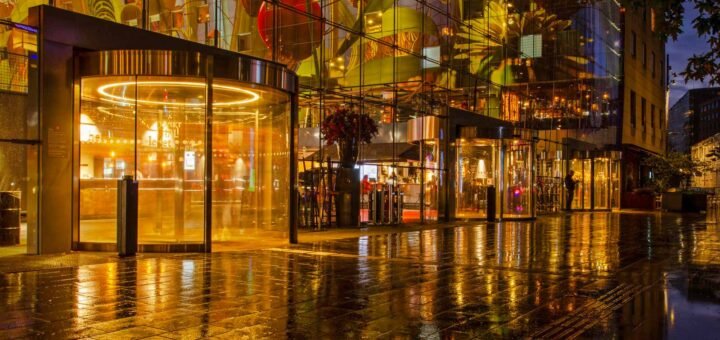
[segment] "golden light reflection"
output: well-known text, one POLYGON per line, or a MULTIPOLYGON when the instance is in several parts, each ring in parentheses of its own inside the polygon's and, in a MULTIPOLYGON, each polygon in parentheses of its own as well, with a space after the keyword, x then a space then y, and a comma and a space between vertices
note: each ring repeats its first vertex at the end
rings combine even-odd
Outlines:
MULTIPOLYGON (((160 81, 128 81, 124 82, 112 83, 99 86, 97 92, 106 98, 100 98, 105 101, 123 104, 134 102, 141 104, 168 106, 199 107, 203 107, 206 105, 204 101, 200 102, 175 102, 167 100, 161 101, 129 98, 124 95, 117 95, 110 93, 112 89, 121 88, 129 86, 144 87, 176 87, 180 88, 185 87, 197 89, 204 89, 207 85, 203 82, 160 81)), ((213 90, 225 90, 236 95, 243 94, 250 97, 245 99, 233 101, 225 102, 215 100, 212 106, 232 106, 248 104, 257 101, 260 97, 258 93, 240 87, 217 84, 213 84, 213 90)), ((124 93, 125 89, 119 90, 124 93)))

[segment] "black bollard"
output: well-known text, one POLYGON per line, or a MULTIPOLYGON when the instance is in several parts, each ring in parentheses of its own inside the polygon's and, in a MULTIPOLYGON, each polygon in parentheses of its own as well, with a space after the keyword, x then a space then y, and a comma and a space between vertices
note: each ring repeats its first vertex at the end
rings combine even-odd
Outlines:
POLYGON ((117 241, 118 255, 122 257, 135 255, 137 251, 138 239, 138 182, 133 180, 133 176, 125 176, 118 181, 117 194, 117 241))
POLYGON ((486 215, 487 217, 487 221, 491 222, 495 222, 496 220, 496 196, 495 187, 491 185, 487 187, 487 211, 486 215))

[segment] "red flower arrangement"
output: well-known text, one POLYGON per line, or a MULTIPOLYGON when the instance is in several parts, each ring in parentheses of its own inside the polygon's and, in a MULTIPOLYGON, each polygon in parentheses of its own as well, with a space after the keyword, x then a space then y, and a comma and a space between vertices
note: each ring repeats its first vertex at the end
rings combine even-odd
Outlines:
POLYGON ((357 157, 359 143, 370 143, 373 138, 378 134, 378 124, 371 117, 366 114, 361 114, 345 107, 340 107, 331 114, 325 117, 320 127, 321 132, 325 139, 326 145, 330 145, 337 144, 340 158, 344 167, 352 167, 357 157))

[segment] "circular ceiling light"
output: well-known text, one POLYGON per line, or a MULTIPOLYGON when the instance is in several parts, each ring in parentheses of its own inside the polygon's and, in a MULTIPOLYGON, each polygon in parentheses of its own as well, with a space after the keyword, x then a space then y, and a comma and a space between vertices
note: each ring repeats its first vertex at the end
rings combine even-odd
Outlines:
MULTIPOLYGON (((128 86, 147 87, 156 87, 165 89, 172 88, 184 88, 204 89, 207 85, 202 82, 162 81, 141 81, 133 82, 131 81, 106 84, 98 87, 98 93, 107 98, 101 98, 103 100, 121 104, 126 104, 134 102, 141 104, 168 106, 205 107, 205 102, 177 102, 161 100, 141 99, 127 98, 124 93, 124 88, 128 86), (121 92, 117 95, 113 92, 121 92)), ((235 97, 241 95, 242 99, 232 101, 222 102, 215 101, 212 106, 231 106, 248 104, 257 101, 260 97, 258 93, 242 88, 233 86, 214 84, 212 89, 219 94, 218 90, 223 90, 223 95, 235 97)), ((185 98, 198 98, 189 96, 185 98)))

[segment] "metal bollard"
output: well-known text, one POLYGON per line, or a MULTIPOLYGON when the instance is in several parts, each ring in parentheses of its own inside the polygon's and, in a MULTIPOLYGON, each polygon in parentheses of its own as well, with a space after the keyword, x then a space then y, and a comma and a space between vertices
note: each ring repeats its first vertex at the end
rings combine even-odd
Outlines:
POLYGON ((486 210, 487 208, 486 214, 488 222, 492 222, 496 221, 496 194, 495 187, 491 185, 487 187, 487 203, 486 210))
POLYGON ((118 181, 117 192, 117 241, 118 255, 122 257, 135 255, 137 251, 138 239, 138 182, 133 180, 133 176, 125 176, 118 181))

